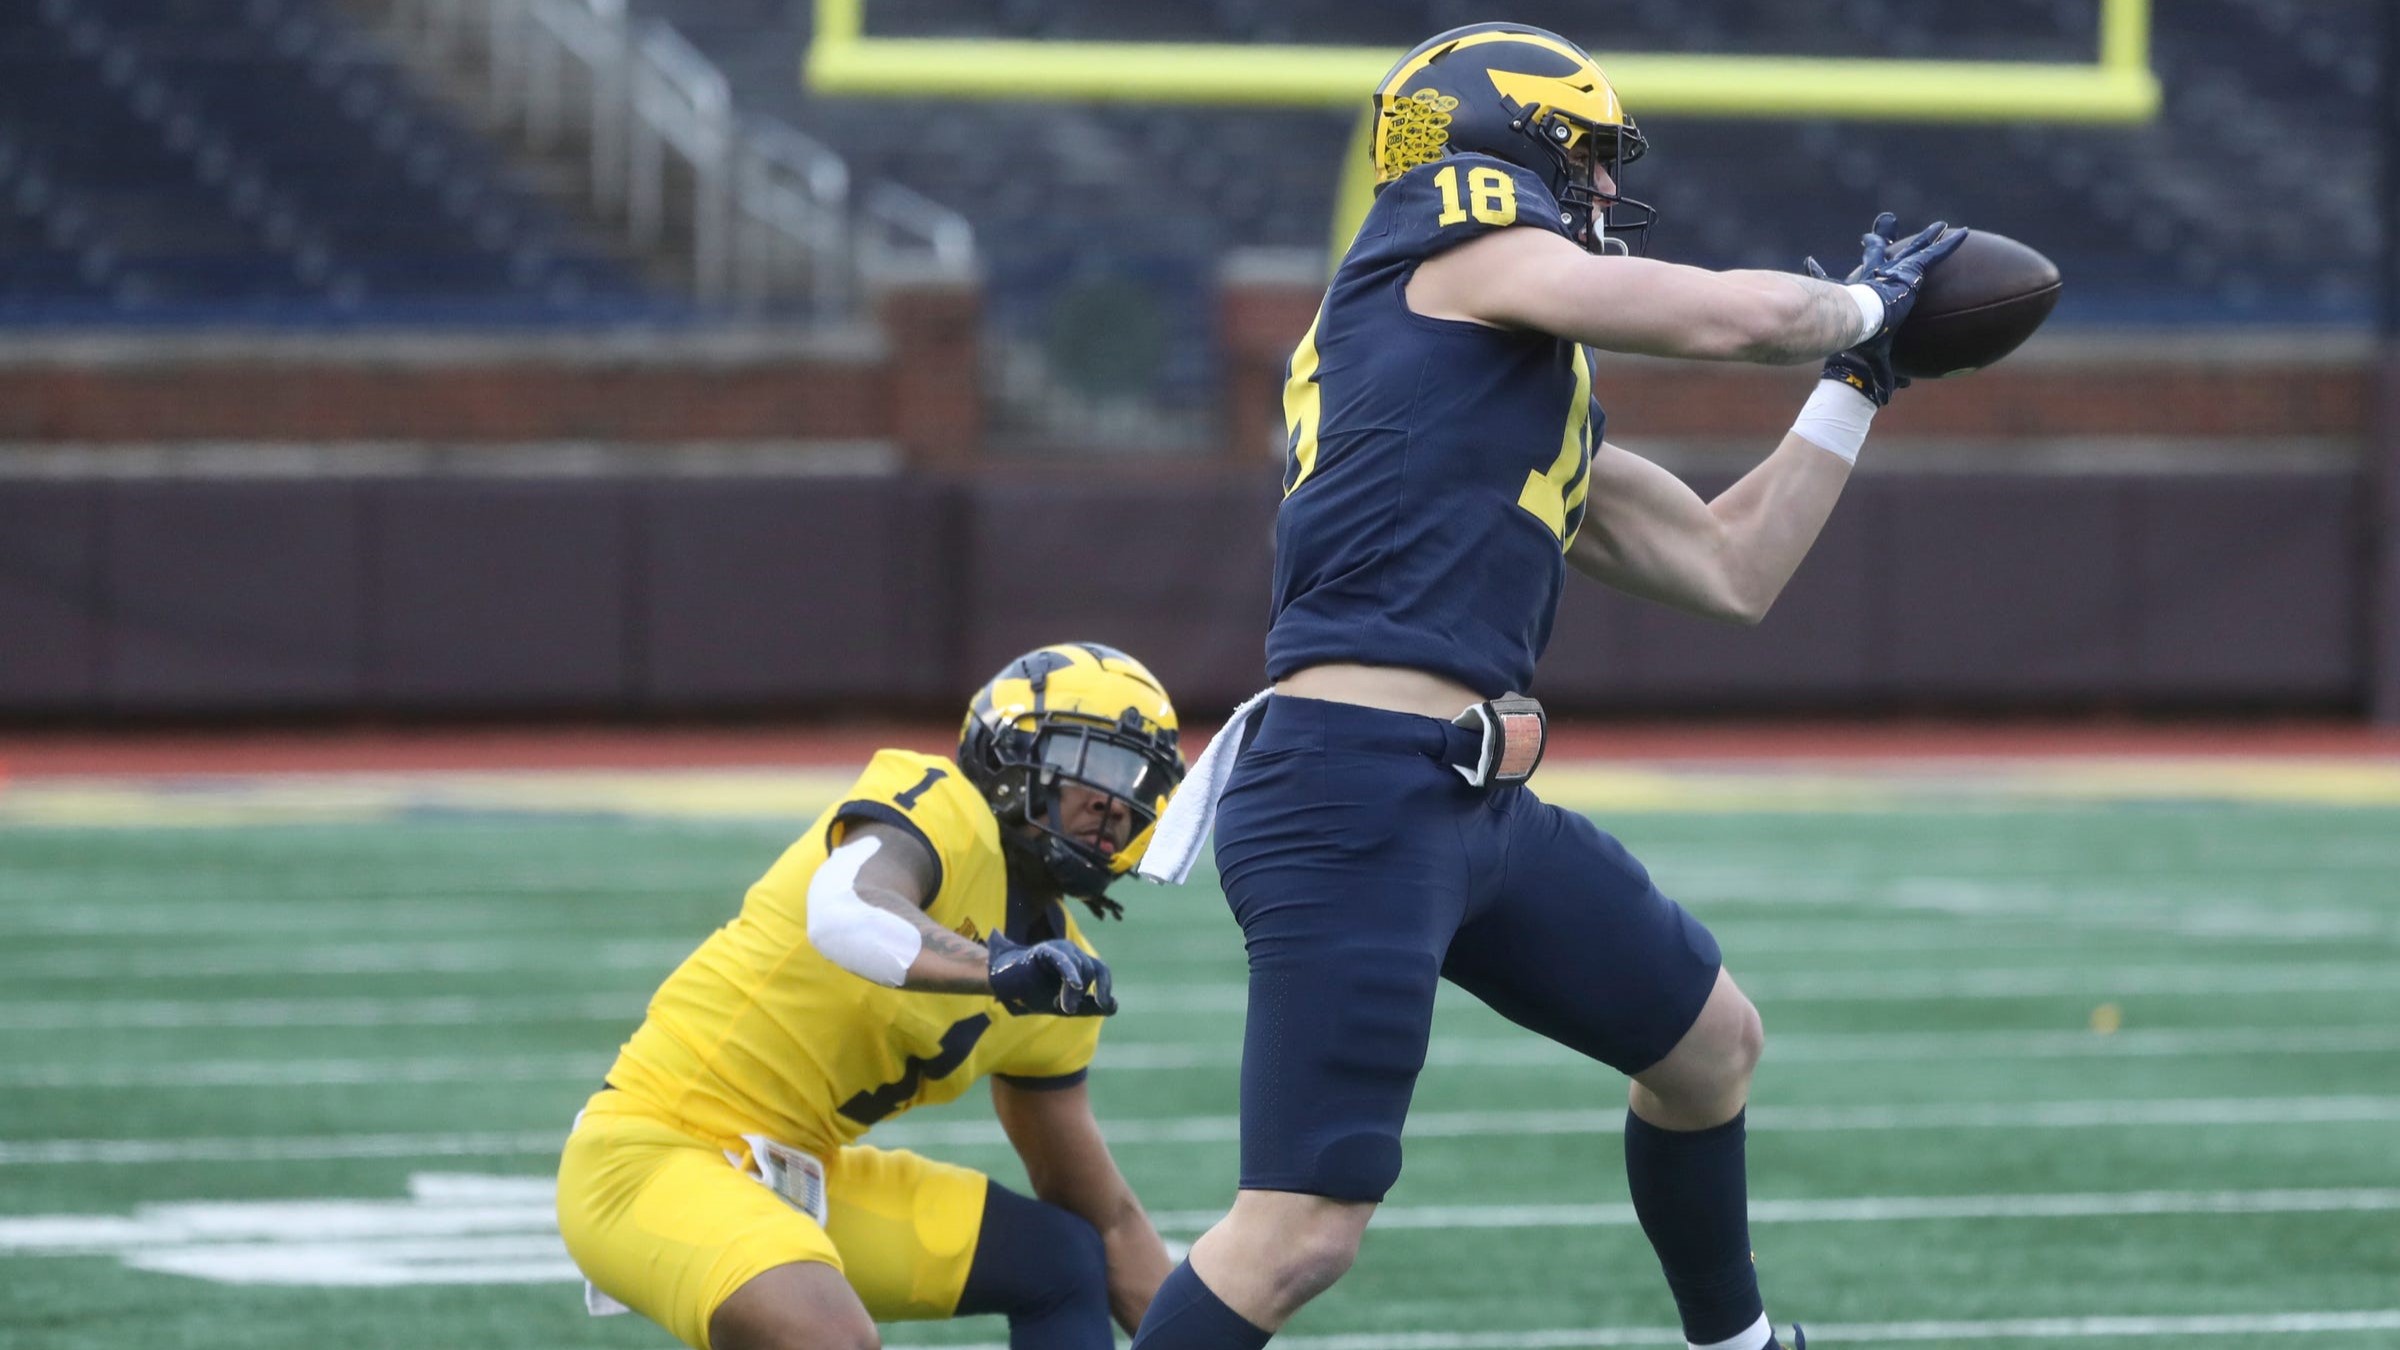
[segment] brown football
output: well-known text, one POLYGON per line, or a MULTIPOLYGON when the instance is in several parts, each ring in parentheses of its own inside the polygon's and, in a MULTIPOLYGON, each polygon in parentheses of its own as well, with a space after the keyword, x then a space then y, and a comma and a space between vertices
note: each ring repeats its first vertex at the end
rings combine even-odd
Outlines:
POLYGON ((1893 336, 1892 358, 1897 373, 1916 380, 1971 372, 1997 362, 2028 339, 2054 310, 2063 284, 2057 265, 2036 250, 1999 234, 1973 229, 1961 247, 1928 272, 1914 307, 1893 336))

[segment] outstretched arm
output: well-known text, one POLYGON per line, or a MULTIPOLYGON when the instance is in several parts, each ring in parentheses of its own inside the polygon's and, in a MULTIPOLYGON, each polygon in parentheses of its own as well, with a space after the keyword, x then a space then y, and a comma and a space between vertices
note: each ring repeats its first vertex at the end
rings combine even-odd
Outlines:
POLYGON ((1163 1242, 1109 1153, 1083 1084, 1045 1091, 1019 1088, 995 1077, 991 1087, 995 1110, 1009 1139, 1023 1161, 1035 1196, 1087 1219, 1101 1235, 1106 1253, 1110 1303, 1114 1319, 1129 1333, 1137 1328, 1154 1294, 1172 1266, 1163 1242))
POLYGON ((1796 433, 1787 434, 1772 455, 1712 501, 1704 500, 1670 472, 1617 446, 1603 443, 1594 454, 1586 518, 1567 558, 1577 569, 1617 589, 1707 617, 1741 625, 1761 621, 1815 541, 1850 475, 1851 464, 1796 433))
POLYGON ((938 862, 923 842, 906 831, 872 821, 857 821, 812 876, 807 897, 807 930, 811 944, 836 965, 879 984, 920 992, 990 995, 1011 1013, 1106 1017, 1116 1012, 1111 973, 1098 958, 1062 937, 1023 946, 995 930, 982 945, 940 926, 926 912, 940 883, 938 862))
POLYGON ((896 826, 853 819, 840 844, 812 878, 808 900, 808 930, 812 943, 836 964, 875 981, 914 991, 949 993, 990 993, 987 948, 939 925, 925 913, 939 883, 938 862, 922 841, 896 826))
POLYGON ((1558 235, 1530 227, 1497 230, 1425 261, 1408 283, 1408 302, 1418 313, 1512 328, 1533 329, 1609 351, 1684 358, 1788 364, 1823 358, 1864 339, 1881 317, 1881 306, 1865 307, 1847 286, 1795 274, 1761 271, 1715 271, 1642 258, 1590 255, 1558 235))
MULTIPOLYGON (((1712 618, 1750 625, 1763 619, 1815 541, 1848 479, 1876 411, 1909 382, 1894 370, 1888 324, 1877 337, 1833 354, 1793 427, 1770 456, 1713 501, 1704 501, 1671 473, 1606 443, 1594 453, 1586 518, 1568 556, 1577 569, 1620 589, 1712 618)), ((1862 242, 1862 264, 1849 276, 1852 290, 1863 284, 1894 295, 1893 312, 1905 313, 1926 270, 1956 248, 1965 234, 1937 223, 1905 241, 1897 240, 1897 218, 1885 212, 1862 242)), ((1812 259, 1814 284, 1830 284, 1812 259)))
POLYGON ((1408 282, 1407 303, 1419 313, 1506 328, 1530 329, 1611 351, 1690 358, 1788 364, 1825 357, 1889 333, 1911 310, 1927 272, 1962 244, 1966 233, 1938 222, 1903 240, 1897 237, 1897 218, 1886 212, 1862 240, 1862 263, 1841 284, 1824 277, 1761 271, 1715 271, 1636 258, 1588 254, 1560 236, 1528 227, 1499 229, 1423 262, 1408 282))

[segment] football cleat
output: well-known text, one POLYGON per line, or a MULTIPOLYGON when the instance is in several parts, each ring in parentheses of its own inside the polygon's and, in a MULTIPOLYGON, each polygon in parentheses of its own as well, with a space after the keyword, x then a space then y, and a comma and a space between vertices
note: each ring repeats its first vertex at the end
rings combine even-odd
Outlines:
POLYGON ((1484 154, 1506 161, 1544 178, 1558 204, 1570 237, 1592 252, 1635 252, 1658 215, 1653 206, 1622 196, 1623 168, 1642 156, 1648 145, 1601 70, 1579 46, 1547 30, 1511 23, 1484 23, 1452 29, 1429 39, 1403 57, 1380 82, 1370 100, 1375 122, 1372 149, 1379 187, 1414 168, 1452 154, 1484 154), (1591 169, 1605 169, 1620 190, 1603 194, 1594 184, 1591 169))
POLYGON ((1143 664, 1113 647, 1071 642, 1037 649, 1010 662, 975 695, 960 732, 958 764, 1001 821, 1003 846, 1067 894, 1084 900, 1099 917, 1119 916, 1122 908, 1104 895, 1109 885, 1139 864, 1167 802, 1185 773, 1176 713, 1161 683, 1143 664), (1104 796, 1104 816, 1122 822, 1123 839, 1105 827, 1096 839, 1064 818, 1062 790, 1072 785, 1104 796))

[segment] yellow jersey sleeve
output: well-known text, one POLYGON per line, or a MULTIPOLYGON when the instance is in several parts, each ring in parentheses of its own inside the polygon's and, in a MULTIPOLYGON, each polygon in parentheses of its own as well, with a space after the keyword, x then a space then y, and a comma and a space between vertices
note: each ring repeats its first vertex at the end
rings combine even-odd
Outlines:
POLYGON ((997 824, 983 798, 950 760, 897 749, 879 751, 839 805, 828 813, 824 849, 836 848, 850 822, 869 820, 895 827, 917 838, 935 858, 937 874, 934 892, 924 900, 929 912, 942 900, 945 886, 968 867, 973 854, 997 851, 997 824))

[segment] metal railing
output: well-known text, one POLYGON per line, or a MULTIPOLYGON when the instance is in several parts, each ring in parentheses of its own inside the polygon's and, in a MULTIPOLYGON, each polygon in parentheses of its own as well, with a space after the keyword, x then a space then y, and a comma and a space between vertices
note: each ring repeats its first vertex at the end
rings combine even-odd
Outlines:
POLYGON ((538 150, 553 151, 579 136, 589 145, 589 176, 595 208, 624 222, 633 243, 645 249, 687 248, 694 291, 702 301, 752 312, 797 301, 821 317, 846 312, 864 276, 967 277, 977 268, 972 227, 957 213, 896 185, 880 184, 857 198, 849 169, 837 153, 780 121, 740 117, 723 74, 664 21, 632 22, 622 0, 391 0, 391 28, 427 62, 463 74, 482 61, 481 95, 488 118, 538 150))
POLYGON ((638 247, 656 249, 664 242, 668 208, 667 159, 670 150, 687 166, 690 183, 689 216, 695 292, 705 304, 726 300, 731 269, 730 202, 735 127, 730 90, 722 74, 662 20, 643 24, 629 78, 631 99, 627 217, 630 234, 638 247))

